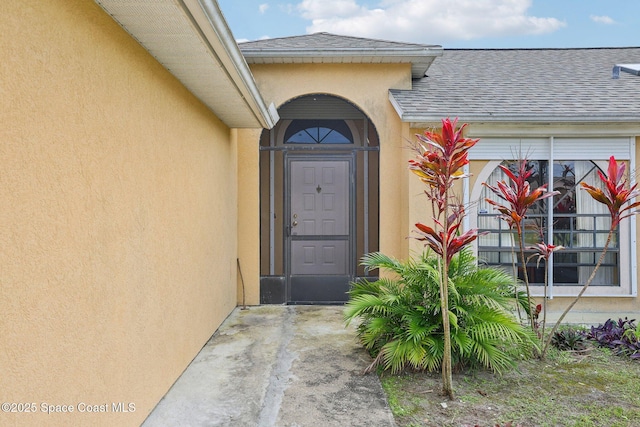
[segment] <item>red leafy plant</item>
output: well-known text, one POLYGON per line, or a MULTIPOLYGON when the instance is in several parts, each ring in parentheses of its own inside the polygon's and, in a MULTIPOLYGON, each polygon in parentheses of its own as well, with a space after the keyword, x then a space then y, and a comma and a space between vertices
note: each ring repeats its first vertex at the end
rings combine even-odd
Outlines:
MULTIPOLYGON (((604 186, 604 190, 581 181, 581 186, 597 201, 606 205, 611 215, 612 224, 610 230, 614 230, 622 220, 638 213, 635 209, 640 205, 640 201, 628 204, 630 202, 640 194, 636 184, 630 186, 625 176, 626 164, 623 162, 618 163, 612 155, 609 160, 608 170, 606 176, 599 169, 597 173, 604 186)), ((612 233, 610 233, 606 246, 609 244, 612 233)))
POLYGON ((456 200, 453 188, 456 181, 470 176, 464 172, 464 166, 468 164, 468 150, 476 144, 478 140, 463 137, 463 131, 466 124, 456 129, 457 119, 451 120, 447 118, 442 120, 442 127, 440 131, 426 131, 421 135, 417 135, 416 158, 409 161, 409 169, 418 176, 426 186, 425 193, 432 206, 433 218, 433 226, 420 223, 416 224, 418 240, 422 241, 441 258, 439 288, 444 334, 444 347, 442 363, 443 393, 453 400, 450 318, 448 290, 449 291, 448 271, 452 257, 477 238, 477 229, 461 232, 465 211, 464 206, 456 200))
POLYGON ((449 264, 454 255, 460 251, 468 244, 474 241, 477 237, 477 230, 472 229, 460 234, 465 213, 463 205, 449 205, 452 211, 447 220, 448 228, 445 230, 443 223, 434 218, 434 223, 439 231, 429 226, 420 223, 414 224, 419 231, 420 236, 417 239, 425 242, 435 253, 441 257, 446 258, 446 263, 449 264))
MULTIPOLYGON (((534 251, 534 254, 530 257, 537 257, 537 266, 543 260, 545 261, 544 282, 544 289, 543 304, 538 304, 535 311, 537 320, 538 315, 542 312, 543 316, 540 337, 543 341, 545 336, 546 316, 547 311, 546 308, 547 300, 548 270, 549 260, 554 252, 564 249, 564 246, 558 245, 548 244, 544 242, 541 242, 527 248, 534 251)), ((541 358, 545 357, 547 346, 545 345, 542 349, 541 358)))
POLYGON ((517 172, 513 172, 505 165, 498 166, 508 178, 509 182, 503 180, 497 182, 495 186, 482 183, 502 200, 500 202, 489 198, 484 199, 501 213, 500 218, 506 221, 511 230, 516 230, 518 236, 520 260, 521 261, 529 311, 530 326, 535 330, 535 320, 532 314, 532 303, 526 264, 524 242, 523 236, 524 232, 523 225, 528 209, 535 203, 560 193, 556 191, 548 192, 546 183, 532 190, 528 180, 534 171, 529 167, 527 159, 519 159, 517 172))
POLYGON ((640 195, 640 190, 637 189, 637 182, 631 186, 625 175, 626 165, 624 162, 617 163, 614 156, 610 156, 609 162, 606 175, 598 169, 598 175, 604 188, 600 188, 583 182, 580 183, 583 189, 589 193, 593 199, 607 206, 611 217, 611 224, 604 247, 594 269, 578 294, 572 302, 564 311, 557 321, 548 337, 544 347, 546 349, 558 327, 569 312, 582 296, 595 277, 598 270, 604 260, 615 231, 622 220, 638 213, 637 209, 640 205, 640 201, 633 200, 640 195))

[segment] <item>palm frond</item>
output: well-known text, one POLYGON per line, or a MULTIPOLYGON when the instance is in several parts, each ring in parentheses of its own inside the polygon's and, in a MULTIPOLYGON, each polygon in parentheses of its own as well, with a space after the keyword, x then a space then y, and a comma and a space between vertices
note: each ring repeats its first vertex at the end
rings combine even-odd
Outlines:
POLYGON ((387 269, 398 272, 402 270, 403 264, 399 261, 394 258, 388 256, 379 252, 372 252, 364 255, 361 259, 361 265, 365 266, 371 270, 376 269, 387 269))
MULTIPOLYGON (((440 299, 440 261, 434 256, 426 254, 403 262, 379 253, 371 253, 362 258, 363 265, 395 273, 375 281, 364 280, 353 284, 344 313, 347 323, 359 318, 358 335, 361 343, 375 358, 368 370, 380 365, 384 369, 398 372, 406 368, 433 371, 440 367, 444 351, 443 332, 440 299)), ((513 276, 501 270, 479 266, 471 250, 463 250, 452 259, 449 271, 449 317, 451 326, 452 356, 458 366, 481 367, 501 372, 513 366, 517 357, 530 351, 535 345, 535 335, 519 323, 513 314, 514 305, 526 302, 526 294, 515 292, 513 276)))

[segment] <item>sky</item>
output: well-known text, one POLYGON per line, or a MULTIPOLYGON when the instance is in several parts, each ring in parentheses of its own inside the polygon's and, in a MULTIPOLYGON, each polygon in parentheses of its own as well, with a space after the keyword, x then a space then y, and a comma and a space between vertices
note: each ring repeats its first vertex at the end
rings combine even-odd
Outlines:
POLYGON ((288 0, 217 0, 236 40, 242 41, 291 36, 323 32, 369 38, 426 44, 440 45, 446 48, 556 48, 640 46, 640 1, 636 0, 288 0))

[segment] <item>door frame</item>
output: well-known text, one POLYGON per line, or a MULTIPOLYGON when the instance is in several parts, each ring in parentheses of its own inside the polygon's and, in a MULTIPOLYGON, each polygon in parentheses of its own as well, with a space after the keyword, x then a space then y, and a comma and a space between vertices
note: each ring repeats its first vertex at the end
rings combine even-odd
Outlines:
POLYGON ((356 246, 355 242, 357 237, 355 191, 356 193, 356 164, 354 152, 337 153, 303 152, 284 152, 284 218, 283 237, 285 285, 286 304, 341 304, 349 300, 346 291, 343 296, 340 290, 341 286, 348 290, 351 282, 355 280, 356 270, 356 246), (330 161, 348 161, 348 223, 349 231, 347 241, 348 249, 347 272, 347 276, 328 275, 324 276, 320 275, 308 276, 305 282, 312 286, 326 285, 332 295, 337 295, 341 297, 328 300, 294 300, 292 292, 292 283, 296 278, 291 275, 292 260, 291 245, 292 247, 291 220, 292 213, 291 208, 291 163, 297 161, 307 161, 320 163, 330 161))

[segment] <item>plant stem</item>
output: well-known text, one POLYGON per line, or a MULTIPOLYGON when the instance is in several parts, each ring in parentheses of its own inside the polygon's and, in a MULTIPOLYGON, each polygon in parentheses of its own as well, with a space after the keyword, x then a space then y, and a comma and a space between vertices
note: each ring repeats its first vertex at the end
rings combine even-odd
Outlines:
MULTIPOLYGON (((545 333, 546 322, 547 308, 547 301, 548 279, 548 274, 549 270, 548 267, 548 263, 549 259, 547 258, 545 261, 544 294, 543 301, 543 318, 542 323, 541 342, 544 347, 545 333)), ((542 359, 544 356, 544 352, 539 355, 542 359)))
POLYGON ((533 332, 535 329, 535 321, 532 312, 531 296, 530 291, 528 274, 526 266, 526 261, 524 251, 523 232, 521 224, 517 224, 517 229, 519 241, 519 247, 521 260, 523 268, 523 274, 527 297, 528 312, 531 328, 533 332))
POLYGON ((612 224, 608 234, 607 239, 599 259, 587 281, 579 293, 569 306, 564 311, 558 320, 547 338, 543 348, 541 358, 544 359, 547 350, 553 336, 562 321, 568 313, 578 301, 587 289, 595 277, 597 271, 603 262, 612 238, 616 226, 612 224))
MULTIPOLYGON (((519 321, 521 322, 522 320, 518 295, 518 285, 517 281, 518 277, 517 268, 517 256, 513 245, 511 245, 511 252, 512 268, 514 280, 514 296, 516 303, 516 307, 519 321)), ((513 228, 511 225, 510 230, 510 236, 512 236, 513 228)))
POLYGON ((449 228, 448 213, 449 206, 448 195, 448 191, 446 191, 444 197, 444 205, 443 209, 444 215, 443 225, 442 264, 442 271, 440 283, 441 309, 443 322, 444 338, 444 351, 442 365, 443 394, 447 395, 451 401, 454 398, 452 379, 451 344, 450 329, 450 324, 448 304, 448 278, 449 264, 447 260, 447 249, 449 238, 448 232, 449 228))

